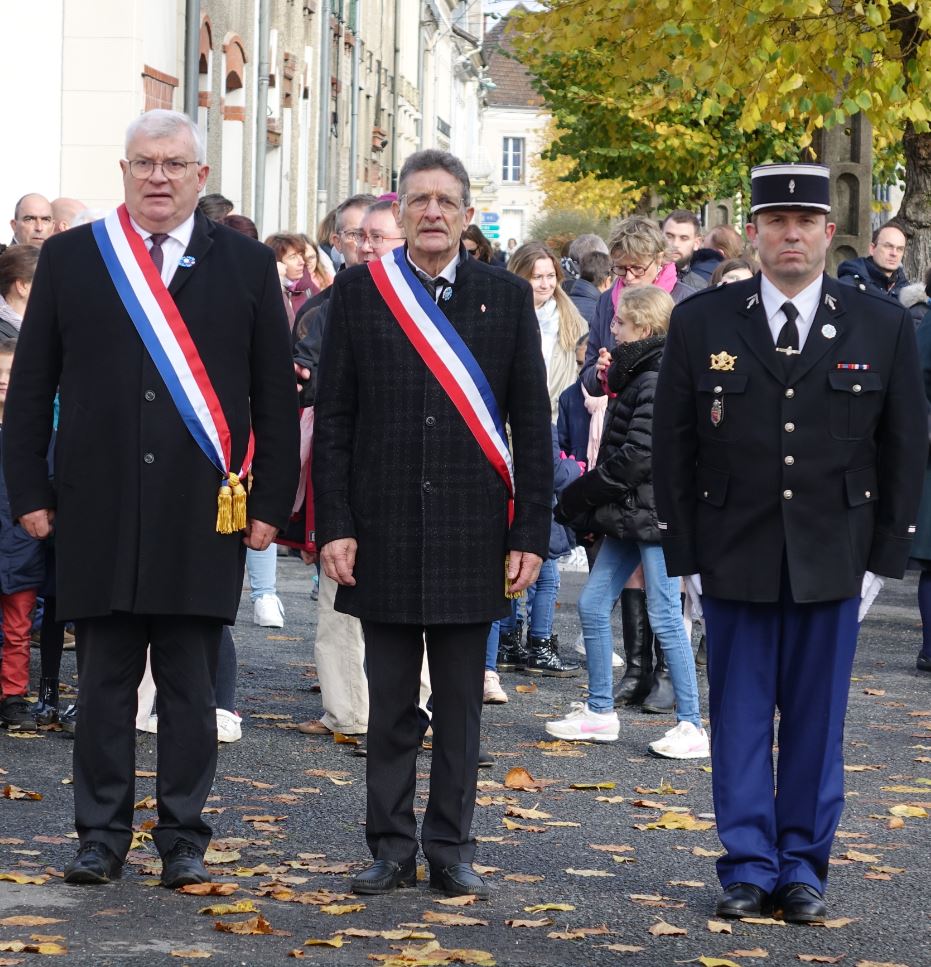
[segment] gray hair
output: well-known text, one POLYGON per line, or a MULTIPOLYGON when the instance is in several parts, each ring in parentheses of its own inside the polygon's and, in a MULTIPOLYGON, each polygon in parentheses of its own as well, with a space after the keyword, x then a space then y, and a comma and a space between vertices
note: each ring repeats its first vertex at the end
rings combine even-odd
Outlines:
POLYGON ((571 259, 577 263, 581 263, 582 258, 591 252, 602 252, 609 255, 607 246, 603 238, 596 234, 583 234, 574 239, 570 245, 568 254, 571 259))
POLYGON ((153 109, 142 114, 131 122, 126 130, 125 149, 127 156, 130 144, 136 136, 142 135, 157 139, 174 136, 181 131, 186 131, 191 139, 197 164, 204 164, 206 160, 205 146, 198 126, 184 113, 163 109, 153 109))
POLYGON ((451 153, 435 149, 427 149, 415 153, 408 157, 401 168, 398 184, 398 198, 403 198, 405 191, 405 182, 411 176, 420 172, 441 169, 452 175, 460 182, 463 198, 463 205, 468 208, 471 203, 471 189, 469 176, 461 160, 451 153))

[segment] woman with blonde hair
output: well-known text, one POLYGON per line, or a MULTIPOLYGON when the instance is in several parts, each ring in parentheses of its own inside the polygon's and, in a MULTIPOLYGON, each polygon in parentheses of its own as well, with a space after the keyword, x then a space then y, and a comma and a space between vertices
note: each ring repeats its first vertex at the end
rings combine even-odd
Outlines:
POLYGON ((533 289, 533 298, 541 333, 543 353, 546 369, 552 421, 557 421, 559 395, 577 380, 577 366, 575 352, 578 341, 587 331, 587 324, 561 286, 564 276, 559 260, 543 242, 530 241, 517 248, 508 260, 508 270, 527 280, 533 289))

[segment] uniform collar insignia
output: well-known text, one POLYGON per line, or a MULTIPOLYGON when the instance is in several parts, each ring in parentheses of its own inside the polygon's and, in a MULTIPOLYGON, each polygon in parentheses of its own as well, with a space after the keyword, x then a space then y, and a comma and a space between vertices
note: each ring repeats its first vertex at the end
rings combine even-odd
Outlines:
POLYGON ((830 293, 826 293, 824 297, 824 304, 832 311, 836 311, 836 300, 830 293))
POLYGON ((760 303, 759 293, 755 293, 747 299, 746 308, 748 310, 760 303))

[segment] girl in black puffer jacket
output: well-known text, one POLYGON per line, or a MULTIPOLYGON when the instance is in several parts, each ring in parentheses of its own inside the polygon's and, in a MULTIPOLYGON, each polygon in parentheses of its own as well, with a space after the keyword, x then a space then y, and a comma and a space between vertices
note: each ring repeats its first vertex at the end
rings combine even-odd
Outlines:
POLYGON ((620 591, 639 563, 643 563, 649 620, 663 650, 676 698, 678 725, 648 747, 654 755, 671 758, 697 758, 709 755, 708 740, 701 724, 694 660, 682 617, 679 579, 667 575, 656 516, 652 478, 653 399, 673 299, 654 286, 625 290, 620 297, 611 330, 618 343, 604 369, 610 398, 596 467, 562 492, 556 517, 581 531, 606 535, 578 604, 589 672, 589 698, 587 704, 576 703, 565 719, 547 723, 546 731, 559 738, 614 741, 620 732, 613 696, 611 611, 620 591))

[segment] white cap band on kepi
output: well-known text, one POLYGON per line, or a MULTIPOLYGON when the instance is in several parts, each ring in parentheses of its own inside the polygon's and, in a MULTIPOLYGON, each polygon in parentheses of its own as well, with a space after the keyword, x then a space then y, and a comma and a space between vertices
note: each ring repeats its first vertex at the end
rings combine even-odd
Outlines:
POLYGON ((778 208, 809 208, 826 213, 830 212, 830 170, 827 166, 816 164, 768 164, 754 167, 751 172, 751 215, 765 209, 778 208))

